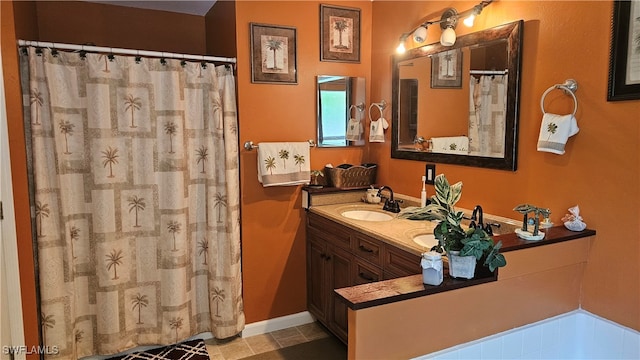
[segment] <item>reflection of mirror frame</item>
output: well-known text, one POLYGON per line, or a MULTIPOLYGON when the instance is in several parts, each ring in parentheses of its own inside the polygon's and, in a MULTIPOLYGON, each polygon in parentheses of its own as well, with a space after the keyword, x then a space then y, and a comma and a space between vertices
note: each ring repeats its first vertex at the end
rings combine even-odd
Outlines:
MULTIPOLYGON (((393 59, 392 82, 392 138, 391 157, 395 158, 471 166, 515 171, 517 167, 517 150, 519 111, 519 97, 521 70, 522 30, 524 22, 522 20, 458 37, 455 44, 451 47, 446 47, 436 43, 412 49, 401 55, 395 55, 393 59), (428 56, 445 51, 494 41, 507 38, 508 44, 508 96, 506 109, 505 154, 505 158, 496 158, 477 156, 427 152, 415 150, 399 149, 398 133, 399 125, 399 63, 411 59, 428 56)), ((454 103, 448 106, 456 106, 454 103)))

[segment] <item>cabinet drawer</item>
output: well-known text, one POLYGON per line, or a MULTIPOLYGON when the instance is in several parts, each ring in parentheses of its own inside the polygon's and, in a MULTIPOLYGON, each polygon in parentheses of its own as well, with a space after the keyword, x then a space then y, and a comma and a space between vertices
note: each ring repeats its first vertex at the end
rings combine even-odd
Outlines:
POLYGON ((354 262, 354 272, 353 277, 354 281, 354 285, 358 285, 375 282, 383 280, 383 276, 382 269, 372 265, 360 259, 356 258, 354 262))
POLYGON ((347 250, 351 250, 351 237, 348 229, 332 221, 312 213, 308 213, 307 223, 308 221, 308 230, 313 232, 313 235, 326 241, 332 244, 343 248, 347 250))
POLYGON ((383 266, 385 270, 391 273, 396 274, 399 276, 408 276, 423 273, 420 264, 421 257, 391 246, 385 246, 384 257, 384 262, 383 266))
POLYGON ((382 242, 372 238, 360 235, 355 235, 353 241, 354 247, 353 252, 355 256, 366 260, 377 266, 382 267, 382 252, 383 246, 382 242))

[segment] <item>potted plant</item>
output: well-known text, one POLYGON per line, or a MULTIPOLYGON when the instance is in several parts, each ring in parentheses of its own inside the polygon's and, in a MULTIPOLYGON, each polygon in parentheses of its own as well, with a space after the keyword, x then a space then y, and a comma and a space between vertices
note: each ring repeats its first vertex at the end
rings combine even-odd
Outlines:
POLYGON ((430 202, 427 206, 419 208, 414 207, 405 209, 398 217, 414 220, 435 220, 440 222, 434 229, 434 235, 439 243, 431 250, 442 253, 444 250, 449 261, 449 272, 452 277, 461 277, 469 279, 474 276, 476 263, 480 262, 492 272, 497 268, 507 265, 503 255, 499 253, 502 242, 495 243, 486 231, 480 226, 467 229, 462 229, 463 212, 455 210, 454 206, 461 197, 462 182, 450 185, 443 173, 435 177, 435 195, 431 197, 430 202), (463 268, 458 268, 458 259, 464 262, 463 268))

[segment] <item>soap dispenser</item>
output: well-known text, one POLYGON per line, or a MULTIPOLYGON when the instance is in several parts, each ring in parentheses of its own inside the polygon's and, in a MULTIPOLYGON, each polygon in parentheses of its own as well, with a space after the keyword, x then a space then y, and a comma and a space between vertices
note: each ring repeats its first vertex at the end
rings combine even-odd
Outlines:
POLYGON ((427 196, 425 187, 426 177, 427 176, 422 176, 422 181, 421 200, 421 207, 425 207, 427 203, 427 196))

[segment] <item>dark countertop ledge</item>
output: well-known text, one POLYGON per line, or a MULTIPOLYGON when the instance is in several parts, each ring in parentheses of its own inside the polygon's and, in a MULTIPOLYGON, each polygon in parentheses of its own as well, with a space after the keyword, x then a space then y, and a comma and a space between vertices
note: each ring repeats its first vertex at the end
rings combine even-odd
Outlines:
MULTIPOLYGON (((347 305, 350 309, 357 310, 372 307, 457 289, 497 281, 498 269, 491 274, 487 269, 484 274, 478 274, 472 279, 468 280, 451 278, 446 273, 443 283, 437 286, 425 285, 422 281, 422 274, 382 281, 334 290, 347 305)), ((501 253, 530 248, 594 236, 597 231, 588 229, 578 232, 570 231, 562 225, 543 230, 547 233, 544 239, 537 241, 529 241, 518 238, 515 233, 494 236, 494 241, 502 241, 501 253)))

